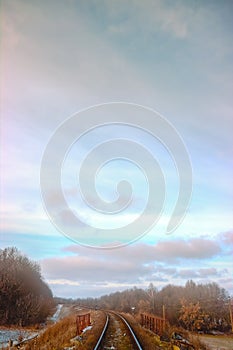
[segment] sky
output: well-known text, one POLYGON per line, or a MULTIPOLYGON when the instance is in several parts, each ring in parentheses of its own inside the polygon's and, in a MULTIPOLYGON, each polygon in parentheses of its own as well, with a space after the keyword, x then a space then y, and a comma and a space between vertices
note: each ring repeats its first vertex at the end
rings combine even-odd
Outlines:
POLYGON ((2 0, 1 5, 1 219, 0 248, 15 246, 30 258, 40 263, 42 274, 56 296, 69 297, 92 297, 136 286, 146 288, 151 282, 159 289, 168 284, 184 285, 189 278, 198 283, 216 282, 233 296, 233 227, 232 146, 233 108, 232 95, 233 69, 232 1, 189 1, 148 0, 52 1, 2 0), (175 230, 168 235, 167 228, 182 186, 189 203, 183 209, 185 215, 175 230), (62 207, 61 192, 68 204, 62 207), (59 181, 62 192, 55 187, 59 181), (154 223, 146 229, 148 222, 154 223), (73 217, 79 217, 78 224, 73 217), (151 205, 146 207, 151 197, 151 205), (178 148, 181 139, 183 146, 178 148))

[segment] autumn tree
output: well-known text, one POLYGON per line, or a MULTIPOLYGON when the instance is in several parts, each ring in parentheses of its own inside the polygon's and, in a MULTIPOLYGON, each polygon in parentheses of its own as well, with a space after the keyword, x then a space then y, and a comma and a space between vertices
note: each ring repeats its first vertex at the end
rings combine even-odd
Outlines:
POLYGON ((0 324, 10 324, 27 325, 44 321, 53 305, 53 300, 51 291, 47 285, 43 280, 40 272, 40 268, 38 264, 30 260, 19 252, 16 248, 7 248, 3 250, 0 250, 0 324))
POLYGON ((202 324, 204 320, 204 316, 202 312, 198 301, 197 303, 187 302, 185 298, 181 299, 181 307, 179 320, 180 320, 182 325, 187 329, 191 331, 197 330, 201 328, 201 324, 202 324))

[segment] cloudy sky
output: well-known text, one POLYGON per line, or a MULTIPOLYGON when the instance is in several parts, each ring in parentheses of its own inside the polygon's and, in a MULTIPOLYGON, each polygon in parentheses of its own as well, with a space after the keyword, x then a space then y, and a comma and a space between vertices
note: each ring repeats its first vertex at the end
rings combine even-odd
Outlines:
MULTIPOLYGON (((1 7, 1 179, 1 224, 0 247, 15 246, 30 257, 40 262, 43 275, 56 295, 68 297, 96 296, 134 286, 147 287, 151 281, 159 288, 169 283, 182 285, 189 279, 203 283, 215 281, 233 294, 232 149, 233 106, 232 97, 233 70, 232 1, 186 1, 148 0, 144 1, 84 0, 50 1, 3 0, 1 7), (62 189, 69 208, 60 212, 60 219, 68 231, 62 234, 60 227, 55 227, 49 218, 41 196, 40 177, 42 159, 47 146, 54 134, 74 114, 81 129, 85 124, 85 113, 75 114, 90 107, 111 102, 123 102, 146 107, 145 122, 149 110, 157 111, 181 136, 189 155, 193 172, 191 201, 184 220, 172 234, 167 234, 167 226, 176 202, 180 185, 174 160, 167 151, 165 142, 142 130, 128 125, 107 125, 91 130, 74 143, 64 159, 62 171, 62 189), (116 139, 130 142, 130 147, 122 147, 139 159, 138 145, 143 146, 157 161, 164 173, 166 194, 163 211, 156 224, 141 237, 126 234, 121 237, 111 236, 111 229, 123 227, 141 216, 146 224, 155 213, 151 210, 143 213, 151 191, 148 185, 152 177, 160 188, 157 169, 150 160, 143 157, 141 165, 137 166, 122 156, 98 168, 98 162, 106 151, 97 153, 84 168, 84 187, 80 189, 77 175, 86 157, 96 146, 116 139), (126 187, 120 202, 124 209, 110 215, 96 209, 100 197, 108 205, 117 200, 116 184, 123 179, 130 183, 133 195, 130 199, 126 187), (75 227, 70 219, 71 210, 84 224, 75 227), (127 245, 110 249, 97 249, 101 244, 108 248, 119 241, 127 245), (82 190, 90 199, 88 206, 82 197, 82 190), (106 237, 100 234, 98 229, 105 229, 106 237), (95 181, 96 193, 91 187, 91 181, 95 181), (75 240, 68 232, 75 232, 75 240), (91 234, 87 227, 93 227, 91 234)), ((51 190, 50 199, 55 207, 59 202, 56 191, 52 188, 55 177, 53 160, 57 159, 64 140, 72 141, 72 130, 60 136, 59 143, 52 148, 52 161, 46 169, 51 190)), ((96 107, 92 119, 103 117, 96 107)), ((113 107, 110 113, 118 120, 117 108, 113 107)), ((108 147, 109 153, 119 151, 120 147, 108 147)), ((186 187, 188 175, 185 171, 183 179, 186 187)), ((154 202, 159 202, 159 188, 154 202)), ((153 115, 149 119, 153 126, 153 115)))

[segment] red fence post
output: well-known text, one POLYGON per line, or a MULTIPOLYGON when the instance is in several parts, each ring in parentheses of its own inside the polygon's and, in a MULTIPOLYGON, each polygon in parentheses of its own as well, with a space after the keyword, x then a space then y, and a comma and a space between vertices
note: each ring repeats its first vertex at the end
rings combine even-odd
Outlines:
POLYGON ((89 326, 90 326, 91 322, 90 315, 90 313, 82 315, 77 315, 76 319, 77 331, 77 335, 80 335, 85 328, 89 326))

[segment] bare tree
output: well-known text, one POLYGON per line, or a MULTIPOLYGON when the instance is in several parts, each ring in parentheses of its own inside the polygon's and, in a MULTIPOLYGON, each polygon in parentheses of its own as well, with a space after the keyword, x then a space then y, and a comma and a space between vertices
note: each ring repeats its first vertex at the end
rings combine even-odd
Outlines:
POLYGON ((16 248, 7 248, 0 251, 0 324, 13 324, 26 325, 39 322, 43 322, 47 316, 53 304, 52 292, 43 280, 40 272, 40 268, 38 264, 30 260, 19 252, 16 248))

